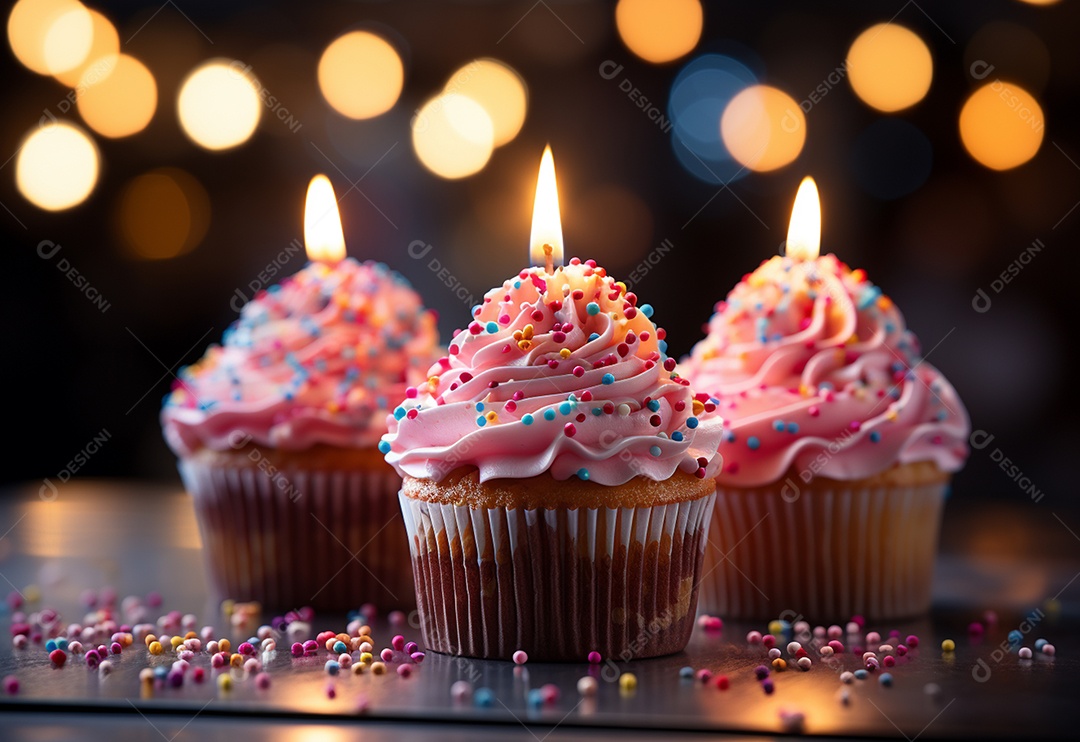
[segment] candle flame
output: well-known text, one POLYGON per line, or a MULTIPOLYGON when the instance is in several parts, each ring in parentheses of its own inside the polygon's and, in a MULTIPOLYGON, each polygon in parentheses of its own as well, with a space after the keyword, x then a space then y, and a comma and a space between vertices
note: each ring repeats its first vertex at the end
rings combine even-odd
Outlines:
POLYGON ((808 175, 802 181, 797 192, 788 229, 785 254, 790 257, 801 260, 815 260, 820 253, 821 231, 821 211, 819 194, 815 181, 808 175))
POLYGON ((341 221, 333 186, 327 176, 320 174, 312 178, 307 191, 304 218, 304 233, 306 253, 310 260, 333 264, 343 259, 346 253, 341 221))
POLYGON ((544 265, 549 261, 556 266, 562 265, 564 256, 562 229, 553 155, 549 144, 544 151, 540 165, 535 195, 530 240, 530 258, 533 265, 544 265), (545 251, 545 245, 550 246, 550 251, 545 251))

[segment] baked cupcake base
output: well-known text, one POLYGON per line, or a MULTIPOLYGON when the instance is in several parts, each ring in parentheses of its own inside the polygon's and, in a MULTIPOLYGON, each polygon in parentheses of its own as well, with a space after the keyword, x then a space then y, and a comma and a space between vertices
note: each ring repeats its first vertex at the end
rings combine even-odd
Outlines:
POLYGON ((575 480, 557 482, 547 475, 526 480, 495 480, 480 484, 476 470, 458 470, 439 482, 406 478, 400 499, 410 544, 422 634, 427 648, 447 654, 508 659, 519 649, 540 661, 583 661, 591 650, 620 661, 682 651, 693 629, 705 539, 714 498, 714 484, 679 472, 670 481, 658 483, 640 477, 616 488, 575 480))
POLYGON ((719 488, 706 552, 701 601, 702 610, 725 617, 762 619, 803 615, 817 621, 845 620, 857 614, 876 620, 905 618, 925 613, 930 607, 933 567, 945 494, 950 477, 930 462, 896 466, 870 479, 849 482, 817 478, 805 483, 795 473, 770 486, 752 489, 719 488))
POLYGON ((322 446, 300 452, 274 450, 248 445, 226 452, 205 449, 180 460, 179 467, 185 485, 193 498, 210 582, 217 597, 259 601, 267 609, 292 609, 307 605, 323 610, 348 610, 370 602, 382 608, 411 608, 415 601, 407 543, 396 498, 402 480, 375 449, 348 450, 322 446))

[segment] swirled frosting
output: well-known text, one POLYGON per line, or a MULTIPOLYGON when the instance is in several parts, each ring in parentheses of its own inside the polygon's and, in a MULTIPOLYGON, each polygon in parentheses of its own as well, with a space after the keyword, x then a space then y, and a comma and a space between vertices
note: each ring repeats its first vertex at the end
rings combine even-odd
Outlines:
POLYGON ((386 414, 409 386, 422 381, 436 356, 438 339, 433 312, 424 309, 418 296, 403 277, 382 264, 346 259, 332 266, 314 262, 281 283, 261 292, 242 308, 239 320, 226 331, 221 345, 211 345, 201 360, 182 370, 160 414, 166 439, 177 455, 188 455, 204 447, 218 451, 241 446, 248 441, 277 449, 298 450, 321 444, 349 448, 373 448, 386 430, 386 414))
POLYGON ((673 375, 675 360, 664 357, 664 332, 651 322, 652 307, 637 304, 637 298, 592 261, 574 260, 550 273, 540 267, 527 270, 487 293, 467 329, 456 332, 446 356, 433 365, 427 383, 407 391, 407 398, 389 417, 389 430, 379 447, 401 475, 438 480, 458 467, 476 466, 481 480, 533 477, 548 471, 558 481, 576 477, 607 485, 620 485, 639 475, 657 481, 667 480, 679 469, 703 477, 715 475, 722 423, 708 398, 696 399, 686 383, 673 375))
POLYGON ((746 277, 717 306, 704 338, 678 368, 694 388, 713 394, 719 401, 726 428, 720 450, 725 464, 717 478, 721 485, 750 487, 773 483, 793 471, 806 481, 818 476, 842 480, 864 479, 897 464, 930 461, 947 473, 959 469, 968 455, 969 416, 953 388, 936 369, 921 359, 918 339, 907 329, 898 308, 859 270, 853 271, 831 254, 807 261, 775 256, 746 277))

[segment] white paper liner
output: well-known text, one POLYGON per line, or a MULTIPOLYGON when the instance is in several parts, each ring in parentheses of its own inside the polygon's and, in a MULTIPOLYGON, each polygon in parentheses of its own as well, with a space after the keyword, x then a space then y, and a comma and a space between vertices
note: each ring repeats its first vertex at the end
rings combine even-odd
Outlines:
POLYGON ((307 605, 324 610, 349 610, 370 602, 381 608, 411 608, 415 602, 408 548, 396 496, 402 481, 393 470, 310 471, 293 468, 278 469, 271 475, 256 467, 210 466, 182 459, 178 466, 185 485, 193 497, 210 583, 217 597, 259 601, 267 609, 293 609, 307 605))
POLYGON ((467 505, 440 504, 409 498, 402 492, 400 499, 412 556, 422 634, 426 647, 438 652, 484 658, 509 658, 520 648, 537 660, 584 660, 591 650, 616 661, 673 653, 684 649, 693 628, 706 533, 715 496, 654 507, 609 509, 555 509, 471 508, 467 505))
POLYGON ((706 553, 700 603, 701 611, 727 618, 793 618, 800 616, 809 621, 846 620, 857 614, 873 619, 897 619, 926 613, 930 605, 933 569, 946 485, 937 483, 922 486, 808 490, 796 495, 779 487, 756 489, 718 489, 706 553))

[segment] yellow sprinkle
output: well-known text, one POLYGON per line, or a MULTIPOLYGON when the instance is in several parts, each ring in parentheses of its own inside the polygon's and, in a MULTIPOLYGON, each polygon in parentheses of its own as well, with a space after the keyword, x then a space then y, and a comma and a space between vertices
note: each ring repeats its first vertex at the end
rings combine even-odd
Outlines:
POLYGON ((521 332, 523 338, 527 339, 531 339, 535 332, 533 324, 526 324, 523 328, 521 332))
POLYGON ((898 412, 894 409, 889 409, 886 413, 886 418, 890 421, 896 421, 898 418, 898 412))
POLYGON ((164 651, 161 643, 157 641, 152 641, 148 646, 149 652, 153 655, 161 655, 164 651))
POLYGON ((775 658, 772 663, 773 669, 777 671, 782 671, 787 668, 787 664, 785 660, 781 658, 775 658))
POLYGON ((704 403, 699 400, 694 399, 692 403, 692 409, 694 415, 700 415, 704 410, 704 403))
POLYGON ((955 642, 951 639, 946 639, 942 641, 941 646, 942 651, 947 652, 953 652, 955 649, 955 642))
POLYGON ((157 641, 157 637, 152 634, 148 634, 144 640, 145 645, 149 647, 150 643, 157 641))
POLYGON ((180 636, 174 636, 170 638, 170 643, 173 649, 174 649, 178 646, 183 643, 184 639, 180 636))
POLYGON ((522 339, 517 344, 520 350, 525 351, 529 350, 532 344, 531 341, 522 339))
POLYGON ((382 662, 375 662, 371 664, 371 670, 373 674, 377 675, 381 675, 385 674, 386 670, 386 665, 382 662))
POLYGON ((331 401, 326 404, 326 409, 330 412, 334 413, 339 412, 342 408, 339 402, 335 401, 331 401))
POLYGON ((231 676, 227 674, 223 674, 219 676, 217 680, 219 689, 224 692, 229 692, 232 688, 233 682, 231 676))
POLYGON ((360 654, 359 661, 365 664, 370 664, 373 660, 373 654, 370 652, 364 652, 360 654))
POLYGON ((619 678, 619 686, 622 691, 629 692, 636 690, 638 682, 636 676, 632 673, 627 672, 621 674, 619 678))
POLYGON ((498 422, 498 416, 495 411, 490 411, 486 413, 485 418, 490 422, 498 422))
POLYGON ((231 642, 227 639, 219 639, 219 651, 228 653, 231 648, 231 642))
POLYGON ((197 634, 193 631, 188 631, 184 636, 183 638, 185 641, 190 639, 197 638, 197 634))
POLYGON ((570 349, 566 348, 561 348, 559 355, 564 359, 569 358, 571 354, 570 349))
POLYGON ((233 653, 230 658, 230 666, 238 668, 243 666, 244 660, 244 656, 238 653, 233 653))
POLYGON ((231 599, 227 599, 221 602, 221 611, 226 617, 230 617, 234 609, 235 605, 235 601, 231 599))
POLYGON ((627 289, 625 283, 621 281, 615 282, 614 286, 619 289, 620 293, 626 293, 627 289))
POLYGON ((352 673, 358 675, 363 674, 367 668, 367 664, 362 662, 352 664, 352 673))
POLYGON ((23 591, 23 595, 27 603, 38 603, 41 599, 41 589, 36 585, 31 584, 25 587, 23 591))
POLYGON ((435 391, 437 389, 440 377, 438 376, 432 376, 428 378, 427 382, 431 389, 431 391, 435 391))

